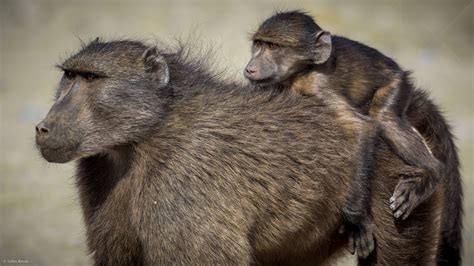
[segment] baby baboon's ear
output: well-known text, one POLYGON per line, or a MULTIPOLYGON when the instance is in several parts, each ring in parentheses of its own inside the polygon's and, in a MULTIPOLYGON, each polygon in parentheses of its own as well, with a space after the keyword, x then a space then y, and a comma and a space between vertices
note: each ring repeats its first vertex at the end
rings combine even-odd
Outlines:
POLYGON ((156 47, 151 47, 146 50, 143 55, 144 64, 145 68, 145 71, 151 75, 152 79, 158 82, 160 86, 164 86, 168 84, 169 80, 169 71, 168 66, 163 56, 158 53, 156 47))
POLYGON ((326 31, 321 30, 321 31, 317 33, 315 40, 314 51, 314 57, 313 59, 315 64, 322 64, 326 62, 329 58, 331 54, 332 48, 332 38, 330 33, 326 31))

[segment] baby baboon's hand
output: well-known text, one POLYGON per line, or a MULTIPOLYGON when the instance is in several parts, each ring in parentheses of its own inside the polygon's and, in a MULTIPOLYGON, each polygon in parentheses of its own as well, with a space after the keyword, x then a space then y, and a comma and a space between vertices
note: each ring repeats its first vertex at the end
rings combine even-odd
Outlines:
POLYGON ((423 198, 419 189, 421 185, 419 179, 414 178, 412 179, 401 179, 395 188, 394 194, 390 199, 390 208, 393 212, 395 218, 400 218, 403 220, 407 218, 411 213, 421 202, 423 198))
POLYGON ((373 224, 372 219, 368 218, 363 220, 360 224, 346 224, 342 226, 339 231, 341 234, 347 231, 348 235, 348 247, 351 254, 355 254, 356 251, 359 258, 367 258, 372 251, 373 251, 375 247, 375 243, 373 233, 373 224))

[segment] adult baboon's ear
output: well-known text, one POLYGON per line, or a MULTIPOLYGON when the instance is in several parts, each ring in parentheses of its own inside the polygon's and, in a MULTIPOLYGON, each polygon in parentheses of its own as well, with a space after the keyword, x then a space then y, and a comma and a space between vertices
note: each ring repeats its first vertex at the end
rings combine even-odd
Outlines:
POLYGON ((168 66, 163 56, 158 53, 156 47, 151 47, 146 50, 143 55, 144 64, 146 72, 150 74, 153 79, 158 82, 160 86, 164 86, 168 84, 169 80, 169 71, 168 66))
POLYGON ((322 31, 318 32, 315 38, 314 55, 314 56, 313 60, 315 64, 322 64, 326 62, 329 58, 331 54, 332 48, 332 38, 330 32, 325 31, 321 30, 322 31))

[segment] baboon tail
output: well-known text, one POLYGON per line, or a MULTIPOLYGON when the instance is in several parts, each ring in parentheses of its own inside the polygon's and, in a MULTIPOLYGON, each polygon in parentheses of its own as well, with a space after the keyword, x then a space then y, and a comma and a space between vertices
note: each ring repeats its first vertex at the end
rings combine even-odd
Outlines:
POLYGON ((438 107, 431 101, 423 90, 417 89, 413 93, 413 97, 406 113, 408 119, 411 123, 420 133, 431 148, 434 155, 445 165, 446 177, 444 182, 446 182, 446 192, 441 229, 441 241, 438 249, 439 255, 438 265, 461 265, 462 245, 462 220, 463 212, 462 201, 463 197, 462 182, 460 175, 459 162, 457 152, 457 148, 454 143, 454 137, 449 126, 438 107))

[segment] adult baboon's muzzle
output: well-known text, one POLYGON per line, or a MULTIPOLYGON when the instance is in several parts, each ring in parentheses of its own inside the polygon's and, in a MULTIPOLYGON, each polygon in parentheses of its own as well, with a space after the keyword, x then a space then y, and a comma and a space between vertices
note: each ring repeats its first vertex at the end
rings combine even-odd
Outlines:
POLYGON ((64 129, 59 128, 53 123, 47 122, 46 118, 36 126, 36 144, 42 155, 48 162, 61 163, 65 163, 73 159, 77 151, 79 145, 71 138, 71 134, 64 129))
POLYGON ((42 155, 47 161, 57 163, 64 163, 73 159, 77 152, 81 138, 81 135, 75 124, 77 120, 77 111, 66 103, 61 101, 55 103, 51 108, 46 117, 36 127, 36 144, 42 155))

